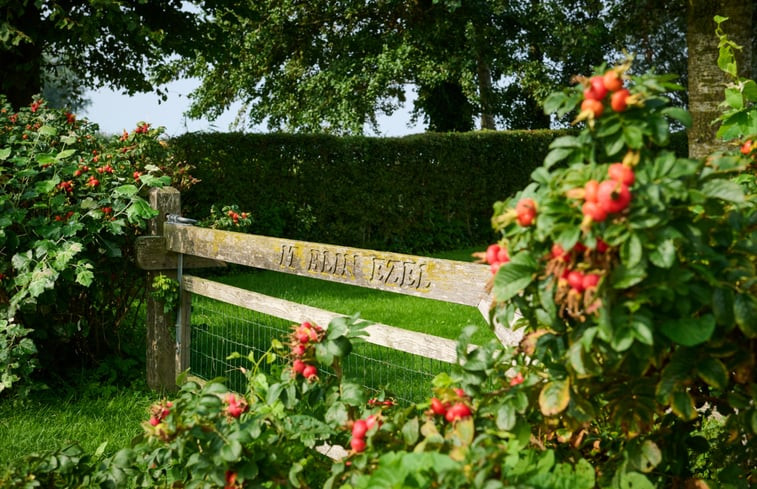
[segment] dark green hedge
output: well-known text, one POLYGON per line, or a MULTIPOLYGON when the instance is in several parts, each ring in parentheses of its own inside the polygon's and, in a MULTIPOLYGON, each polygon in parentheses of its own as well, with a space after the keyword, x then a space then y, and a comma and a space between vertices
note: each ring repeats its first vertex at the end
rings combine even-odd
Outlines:
POLYGON ((545 157, 549 143, 558 135, 553 131, 513 131, 415 135, 399 138, 339 137, 323 135, 282 134, 191 133, 172 139, 171 144, 181 158, 196 166, 192 174, 202 181, 181 197, 185 214, 200 218, 207 215, 211 204, 236 204, 253 214, 255 233, 358 247, 407 252, 427 252, 481 244, 494 239, 490 224, 493 203, 512 194, 527 184, 532 171, 545 157))

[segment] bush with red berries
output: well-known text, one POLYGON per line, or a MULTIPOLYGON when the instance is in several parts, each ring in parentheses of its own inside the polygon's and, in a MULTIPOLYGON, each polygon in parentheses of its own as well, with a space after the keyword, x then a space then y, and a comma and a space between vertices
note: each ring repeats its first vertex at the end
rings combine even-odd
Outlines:
POLYGON ((145 199, 147 189, 171 184, 182 189, 193 182, 187 166, 173 160, 166 142, 161 139, 162 131, 143 124, 119 137, 106 138, 98 134, 98 126, 63 110, 52 109, 40 98, 17 112, 0 96, 0 273, 4 278, 0 283, 0 393, 20 380, 29 378, 32 355, 37 351, 39 362, 47 368, 53 363, 58 373, 73 363, 78 366, 119 354, 119 345, 128 344, 131 309, 144 291, 144 277, 133 264, 134 241, 155 214, 145 199))

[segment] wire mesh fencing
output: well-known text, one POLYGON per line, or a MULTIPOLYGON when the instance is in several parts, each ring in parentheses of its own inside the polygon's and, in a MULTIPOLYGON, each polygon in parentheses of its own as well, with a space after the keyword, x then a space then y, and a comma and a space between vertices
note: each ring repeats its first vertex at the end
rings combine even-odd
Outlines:
MULTIPOLYGON (((286 320, 230 304, 199 296, 193 296, 191 320, 190 374, 206 380, 218 377, 224 377, 228 386, 236 391, 244 391, 246 380, 242 368, 251 368, 247 358, 250 352, 255 359, 260 359, 269 349, 274 338, 286 344, 292 323, 286 320), (239 353, 241 358, 229 358, 234 353, 239 353)), ((375 395, 382 391, 401 403, 418 402, 429 397, 431 391, 431 379, 440 372, 450 372, 451 366, 447 363, 364 342, 357 342, 342 368, 345 379, 361 385, 375 395)), ((286 361, 280 357, 272 366, 261 361, 261 369, 268 373, 280 372, 286 361)), ((328 371, 320 375, 329 375, 328 371)))

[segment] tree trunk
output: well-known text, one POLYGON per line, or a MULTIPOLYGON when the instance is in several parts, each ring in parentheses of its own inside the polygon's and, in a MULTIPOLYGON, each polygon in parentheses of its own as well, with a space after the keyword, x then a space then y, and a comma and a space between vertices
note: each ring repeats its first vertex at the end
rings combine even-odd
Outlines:
POLYGON ((477 69, 479 90, 481 110, 480 119, 480 129, 485 129, 494 130, 496 129, 492 106, 493 91, 492 84, 492 77, 491 70, 488 64, 479 56, 477 60, 477 69))
POLYGON ((737 53, 737 62, 741 76, 751 76, 752 56, 752 25, 753 5, 751 1, 737 0, 693 0, 688 3, 687 22, 687 29, 689 96, 689 105, 693 121, 692 128, 688 131, 689 155, 694 158, 701 158, 715 151, 725 149, 725 144, 716 139, 717 126, 710 123, 723 112, 718 106, 724 99, 724 84, 729 81, 726 75, 717 67, 718 47, 718 40, 715 34, 716 25, 713 19, 716 14, 730 19, 722 25, 730 39, 743 47, 742 51, 737 53))

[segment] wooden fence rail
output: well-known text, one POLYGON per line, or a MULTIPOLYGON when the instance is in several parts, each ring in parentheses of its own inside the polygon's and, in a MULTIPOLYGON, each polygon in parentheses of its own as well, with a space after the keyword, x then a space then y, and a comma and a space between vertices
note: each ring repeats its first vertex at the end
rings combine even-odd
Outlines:
MULTIPOLYGON (((149 236, 140 239, 137 246, 137 264, 147 271, 150 282, 156 273, 169 273, 180 278, 181 296, 178 318, 165 316, 157 303, 148 303, 148 384, 154 389, 174 389, 176 374, 189 368, 189 350, 191 339, 191 294, 201 295, 297 323, 308 319, 326 326, 332 318, 344 315, 245 290, 183 273, 184 268, 212 266, 221 262, 241 265, 476 307, 487 317, 491 298, 483 288, 490 275, 489 266, 479 264, 239 233, 165 222, 165 214, 178 214, 180 209, 178 192, 173 189, 153 189, 150 201, 161 212, 149 236), (176 319, 176 343, 167 347, 170 319, 176 319)), ((368 342, 397 350, 447 362, 454 362, 456 358, 456 341, 381 324, 374 324, 368 328, 368 342)), ((501 340, 512 343, 512 331, 497 324, 494 331, 501 340)))

